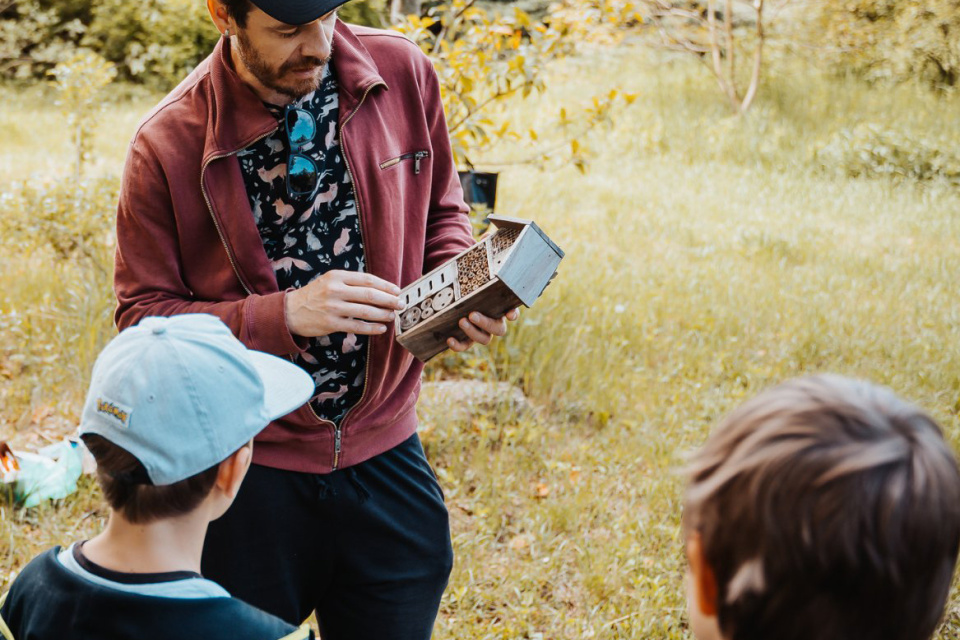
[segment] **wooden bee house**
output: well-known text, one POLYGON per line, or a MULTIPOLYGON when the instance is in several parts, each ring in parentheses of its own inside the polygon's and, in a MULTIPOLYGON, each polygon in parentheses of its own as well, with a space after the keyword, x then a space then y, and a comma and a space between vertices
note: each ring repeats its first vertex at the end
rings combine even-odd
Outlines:
POLYGON ((395 327, 397 341, 424 362, 446 349, 449 336, 465 341, 466 336, 459 326, 460 319, 475 311, 496 319, 521 304, 529 307, 541 294, 554 275, 564 253, 536 224, 529 220, 491 215, 487 218, 497 227, 496 232, 405 288, 399 295, 405 306, 397 316, 395 327))

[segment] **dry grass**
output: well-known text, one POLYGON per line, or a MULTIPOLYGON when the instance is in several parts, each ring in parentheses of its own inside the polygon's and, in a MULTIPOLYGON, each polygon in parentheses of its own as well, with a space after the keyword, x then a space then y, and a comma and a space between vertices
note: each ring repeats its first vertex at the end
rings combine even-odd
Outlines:
MULTIPOLYGON (((852 180, 818 167, 814 152, 843 128, 870 121, 953 144, 949 104, 911 90, 874 90, 781 62, 748 121, 729 119, 711 82, 686 61, 655 58, 637 46, 591 52, 556 70, 548 97, 518 107, 516 118, 534 119, 555 110, 557 101, 593 93, 612 84, 641 95, 631 110, 588 141, 596 157, 586 177, 566 166, 541 172, 529 167, 511 167, 501 177, 498 212, 535 219, 568 252, 559 277, 494 352, 473 354, 473 375, 518 383, 545 409, 539 417, 511 415, 507 410, 451 423, 442 408, 424 412, 423 440, 448 493, 457 561, 438 624, 437 638, 686 638, 679 528, 681 480, 675 473, 684 452, 700 443, 716 419, 755 391, 792 375, 830 371, 871 378, 922 404, 940 420, 955 446, 960 440, 960 315, 952 276, 960 271, 960 192, 947 184, 852 180)), ((75 498, 25 514, 7 507, 0 518, 4 577, 42 547, 90 534, 101 518, 89 483, 75 498)), ((14 411, 3 428, 21 439, 38 429, 27 419, 47 404, 70 416, 86 375, 63 379, 76 352, 58 337, 53 361, 33 365, 34 388, 19 387, 16 376, 2 382, 14 411)), ((30 316, 38 309, 61 309, 64 279, 83 279, 75 264, 44 270, 42 254, 12 255, 6 248, 0 260, 0 311, 30 316)), ((52 133, 4 144, 0 157, 0 182, 58 169, 42 157, 59 149, 52 133)), ((100 149, 103 171, 118 168, 126 135, 144 103, 113 107, 110 130, 120 132, 100 149)), ((960 635, 960 617, 954 603, 941 639, 960 635)), ((108 328, 83 326, 95 313, 69 329, 99 335, 108 328)), ((498 149, 499 159, 523 156, 523 149, 498 149)), ((0 327, 0 348, 19 339, 0 327)), ((40 323, 32 336, 39 340, 53 324, 40 323)), ((14 127, 0 115, 0 139, 14 127)))

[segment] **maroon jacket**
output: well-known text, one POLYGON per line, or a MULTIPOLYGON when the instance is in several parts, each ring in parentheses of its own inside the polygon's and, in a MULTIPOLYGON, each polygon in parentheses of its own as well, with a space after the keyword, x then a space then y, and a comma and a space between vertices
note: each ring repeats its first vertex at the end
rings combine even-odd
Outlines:
MULTIPOLYGON (((119 302, 115 320, 121 330, 146 316, 209 312, 221 318, 247 347, 286 357, 305 347, 305 341, 291 335, 285 324, 283 297, 264 249, 251 211, 236 153, 277 129, 278 122, 232 69, 227 41, 221 40, 211 55, 145 118, 129 147, 118 208, 115 290, 119 302)), ((472 244, 467 209, 453 163, 436 73, 418 47, 399 34, 336 23, 334 47, 339 87, 341 145, 353 179, 368 272, 404 287, 472 244)), ((384 335, 370 336, 365 389, 362 399, 343 419, 339 433, 307 405, 268 426, 258 437, 253 459, 260 464, 292 470, 320 473, 362 462, 399 444, 415 432, 417 420, 414 408, 418 396, 422 365, 395 342, 392 327, 384 335)))

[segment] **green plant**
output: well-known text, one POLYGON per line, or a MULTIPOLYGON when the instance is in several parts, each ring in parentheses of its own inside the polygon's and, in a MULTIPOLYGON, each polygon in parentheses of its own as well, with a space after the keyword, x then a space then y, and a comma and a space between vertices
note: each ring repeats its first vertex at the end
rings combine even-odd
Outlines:
POLYGON ((95 53, 84 51, 80 51, 54 67, 49 73, 53 78, 59 95, 58 105, 66 119, 67 130, 71 132, 76 153, 76 180, 81 179, 84 162, 88 159, 92 134, 97 120, 103 109, 101 95, 104 88, 112 81, 116 74, 114 65, 95 53))
POLYGON ((112 177, 54 184, 38 182, 16 184, 0 193, 0 379, 0 397, 5 411, 21 416, 19 420, 29 420, 32 413, 52 403, 61 416, 75 417, 95 357, 114 331, 111 318, 115 303, 112 287, 113 219, 117 195, 117 181, 112 177))
POLYGON ((22 255, 37 250, 49 252, 55 261, 72 263, 97 274, 100 279, 107 279, 112 271, 113 249, 113 228, 118 186, 114 178, 107 177, 63 184, 35 183, 21 183, 0 194, 0 235, 3 239, 3 246, 22 255))
POLYGON ((386 0, 352 0, 342 5, 338 11, 338 15, 341 20, 348 23, 363 25, 380 28, 385 26, 387 22, 388 9, 386 0))
POLYGON ((825 169, 835 170, 851 177, 886 177, 924 181, 941 178, 960 186, 960 156, 957 143, 945 139, 930 141, 876 125, 864 124, 853 128, 840 131, 822 148, 817 152, 817 159, 825 169))

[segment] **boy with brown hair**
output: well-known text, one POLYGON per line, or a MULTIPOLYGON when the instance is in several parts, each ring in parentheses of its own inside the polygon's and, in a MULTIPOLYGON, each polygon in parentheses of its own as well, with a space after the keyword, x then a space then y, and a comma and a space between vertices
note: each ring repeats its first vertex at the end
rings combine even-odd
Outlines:
POLYGON ((692 461, 685 502, 684 523, 688 561, 688 603, 693 631, 699 640, 850 640, 924 640, 932 636, 942 615, 960 545, 960 474, 955 457, 934 420, 885 388, 832 375, 795 379, 758 395, 722 421, 692 461))
POLYGON ((29 562, 0 601, 0 635, 7 640, 88 639, 146 640, 175 638, 213 640, 306 640, 313 635, 306 626, 298 628, 238 600, 199 573, 204 539, 209 522, 221 516, 233 502, 252 458, 252 439, 272 420, 307 402, 315 385, 308 374, 288 361, 245 348, 221 321, 210 315, 182 315, 169 318, 148 318, 118 335, 101 353, 95 367, 78 431, 98 463, 97 476, 111 513, 105 530, 90 540, 47 551, 29 562))

